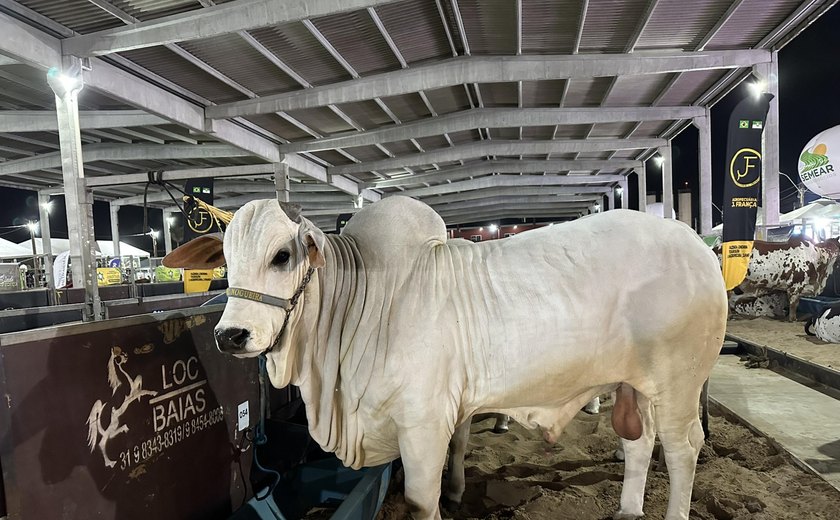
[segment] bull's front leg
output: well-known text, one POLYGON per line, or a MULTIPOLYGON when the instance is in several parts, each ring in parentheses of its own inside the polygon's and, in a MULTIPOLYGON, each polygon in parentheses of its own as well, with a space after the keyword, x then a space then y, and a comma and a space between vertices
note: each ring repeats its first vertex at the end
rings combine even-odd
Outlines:
POLYGON ((443 502, 445 507, 454 510, 460 505, 465 487, 465 483, 464 460, 470 432, 471 419, 467 419, 461 425, 456 428, 449 445, 448 472, 448 477, 444 483, 443 496, 443 502))
POLYGON ((446 457, 447 447, 453 432, 452 428, 445 425, 443 421, 423 421, 422 425, 398 429, 398 442, 405 475, 405 499, 414 520, 441 520, 439 504, 441 489, 441 477, 446 457))

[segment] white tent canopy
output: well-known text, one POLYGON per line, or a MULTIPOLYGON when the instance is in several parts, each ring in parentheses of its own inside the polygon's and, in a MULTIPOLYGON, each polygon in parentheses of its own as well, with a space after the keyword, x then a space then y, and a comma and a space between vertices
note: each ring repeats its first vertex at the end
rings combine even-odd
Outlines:
MULTIPOLYGON (((121 256, 151 257, 150 253, 122 241, 120 241, 120 252, 121 256)), ((113 257, 114 253, 113 241, 109 240, 99 240, 97 241, 99 252, 100 250, 102 256, 113 257)))
MULTIPOLYGON (((151 257, 150 253, 120 241, 120 254, 125 256, 151 257)), ((113 241, 107 240, 98 240, 96 243, 96 251, 99 256, 113 256, 114 250, 113 245, 113 241)), ((57 255, 70 249, 69 243, 69 239, 51 238, 51 251, 53 255, 57 255)), ((42 238, 35 238, 36 250, 38 254, 43 254, 43 245, 42 238)), ((31 242, 27 240, 18 244, 22 247, 28 246, 31 242)), ((31 245, 28 250, 31 257, 31 245)))
POLYGON ((31 257, 32 255, 31 247, 24 247, 24 245, 19 245, 4 239, 0 239, 0 258, 20 258, 31 257))

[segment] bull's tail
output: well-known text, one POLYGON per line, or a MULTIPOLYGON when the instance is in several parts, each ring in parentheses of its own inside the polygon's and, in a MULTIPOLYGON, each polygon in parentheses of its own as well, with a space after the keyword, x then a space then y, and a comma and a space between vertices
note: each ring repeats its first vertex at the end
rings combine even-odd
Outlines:
POLYGON ((810 336, 816 336, 812 329, 815 324, 816 320, 818 316, 814 315, 809 318, 805 323, 804 328, 805 333, 810 336))

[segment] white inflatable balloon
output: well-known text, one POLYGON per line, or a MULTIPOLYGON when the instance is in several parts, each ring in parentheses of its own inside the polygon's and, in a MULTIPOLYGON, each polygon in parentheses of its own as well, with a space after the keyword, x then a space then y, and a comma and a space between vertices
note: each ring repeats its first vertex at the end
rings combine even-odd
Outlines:
MULTIPOLYGON (((649 214, 660 217, 660 218, 664 217, 664 205, 660 201, 656 203, 648 203, 646 206, 646 213, 649 214)), ((672 208, 672 218, 676 219, 676 213, 672 208)))
POLYGON ((821 196, 834 199, 840 198, 840 126, 836 126, 818 134, 807 143, 800 156, 798 166, 798 171, 801 179, 807 189, 821 196))

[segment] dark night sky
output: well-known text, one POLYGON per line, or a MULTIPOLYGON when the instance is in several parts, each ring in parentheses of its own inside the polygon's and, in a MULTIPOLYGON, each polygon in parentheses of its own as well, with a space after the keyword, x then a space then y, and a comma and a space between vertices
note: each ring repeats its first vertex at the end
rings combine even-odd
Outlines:
MULTIPOLYGON (((832 8, 779 53, 781 170, 798 182, 797 165, 798 156, 808 140, 822 130, 840 124, 840 102, 836 93, 840 80, 840 68, 835 54, 840 47, 840 9, 832 8)), ((8 228, 38 219, 37 197, 34 192, 0 188, 0 237, 17 242, 29 238, 28 231, 8 228)), ((712 108, 713 202, 720 207, 722 198, 726 140, 725 127, 732 108, 748 93, 743 83, 712 108)), ((674 189, 691 189, 693 193, 693 216, 698 217, 698 198, 697 131, 691 126, 672 141, 674 189)), ((142 236, 128 236, 141 233, 143 209, 126 207, 120 211, 120 232, 126 242, 151 251, 151 238, 142 236)), ((96 239, 110 239, 110 217, 107 203, 97 201, 94 206, 96 239)), ((67 238, 67 226, 62 197, 55 197, 50 222, 53 237, 67 238)), ((785 178, 780 178, 782 212, 791 210, 796 199, 796 192, 785 178)), ((661 201, 661 177, 658 167, 650 160, 647 165, 648 192, 657 191, 661 201)), ((161 229, 161 211, 152 209, 149 213, 149 224, 156 229, 161 229)), ((637 200, 635 176, 630 177, 630 204, 634 208, 637 200)), ((720 222, 720 212, 713 210, 715 224, 720 222)))
MULTIPOLYGON (((815 135, 823 130, 840 124, 840 99, 837 94, 840 76, 836 52, 840 47, 840 9, 832 8, 824 15, 779 52, 780 170, 798 183, 798 157, 806 143, 815 135)), ((749 94, 745 81, 711 109, 712 141, 713 201, 719 208, 722 202, 725 165, 726 125, 734 105, 749 94)), ((692 125, 672 141, 674 190, 689 188, 693 194, 693 217, 699 216, 697 131, 692 125)), ((788 179, 780 177, 781 212, 792 210, 799 196, 788 179)), ((661 201, 661 174, 658 166, 647 161, 647 182, 649 193, 656 191, 661 201)), ((720 223, 722 215, 716 210, 712 210, 714 223, 720 223)), ((634 206, 638 199, 632 185, 630 200, 634 206)), ((806 196, 807 202, 818 197, 809 192, 806 196)), ((631 176, 631 185, 635 184, 635 176, 631 176)))

